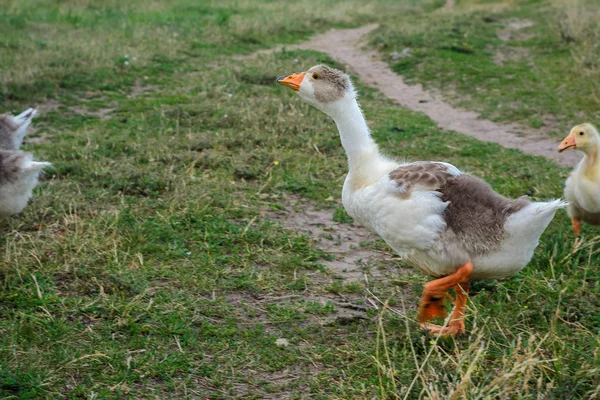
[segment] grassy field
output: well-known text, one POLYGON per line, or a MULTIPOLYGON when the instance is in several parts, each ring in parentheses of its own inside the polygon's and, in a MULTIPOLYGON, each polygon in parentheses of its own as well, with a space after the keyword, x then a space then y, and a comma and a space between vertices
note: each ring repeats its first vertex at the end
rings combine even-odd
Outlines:
POLYGON ((481 112, 484 117, 500 121, 515 121, 561 140, 576 123, 587 121, 597 124, 600 120, 600 49, 597 44, 600 39, 600 3, 589 0, 551 0, 503 1, 463 0, 450 12, 432 13, 406 24, 399 24, 392 19, 383 20, 381 28, 372 36, 371 43, 389 56, 392 52, 410 48, 412 56, 396 60, 388 58, 393 69, 413 82, 423 82, 425 87, 437 89, 458 105, 481 112))
MULTIPOLYGON (((599 229, 584 226, 583 239, 575 240, 566 213, 560 212, 543 237, 532 262, 521 274, 503 282, 474 282, 467 323, 468 334, 455 339, 436 339, 419 330, 414 318, 424 276, 395 258, 382 241, 365 241, 355 246, 388 254, 363 267, 367 271, 386 270, 389 276, 350 282, 323 264, 335 256, 319 248, 322 240, 285 227, 280 212, 313 208, 329 213, 338 223, 351 224, 339 202, 346 164, 334 123, 274 81, 275 76, 334 61, 315 51, 287 51, 241 60, 237 56, 282 43, 294 43, 332 27, 353 27, 372 22, 382 23, 370 41, 386 53, 411 46, 414 56, 393 66, 414 81, 445 91, 460 103, 493 118, 541 126, 538 121, 553 118, 556 136, 585 117, 594 121, 599 99, 595 48, 587 43, 599 29, 590 18, 585 28, 557 22, 561 15, 591 15, 567 4, 540 0, 517 3, 465 0, 450 11, 441 11, 443 1, 314 1, 287 3, 254 0, 226 1, 27 1, 7 0, 0 11, 0 112, 16 112, 35 104, 43 111, 23 148, 52 163, 23 214, 1 221, 0 308, 0 395, 4 398, 372 399, 589 398, 600 395, 600 308, 599 229), (497 34, 511 19, 534 21, 521 32, 533 35, 518 44, 498 39, 497 34), (494 53, 512 46, 526 47, 522 58, 494 64, 494 53)), ((362 105, 377 140, 388 154, 400 157, 444 160, 486 179, 500 194, 544 199, 560 197, 567 171, 546 160, 437 128, 427 117, 398 107, 357 80, 362 105)))

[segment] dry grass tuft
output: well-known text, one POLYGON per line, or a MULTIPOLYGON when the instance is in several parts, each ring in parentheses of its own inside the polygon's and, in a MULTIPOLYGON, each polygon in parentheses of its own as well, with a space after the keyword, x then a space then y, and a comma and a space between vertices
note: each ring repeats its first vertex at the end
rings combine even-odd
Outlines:
POLYGON ((557 28, 562 40, 571 45, 571 50, 574 61, 579 67, 579 71, 588 75, 597 74, 600 70, 600 49, 599 45, 600 39, 600 4, 586 0, 556 0, 552 3, 556 10, 557 18, 557 28))

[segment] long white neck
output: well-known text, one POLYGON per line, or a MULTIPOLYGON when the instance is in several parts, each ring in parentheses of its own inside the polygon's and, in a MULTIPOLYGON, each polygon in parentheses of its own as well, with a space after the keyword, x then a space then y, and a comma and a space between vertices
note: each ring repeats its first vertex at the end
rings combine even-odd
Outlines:
POLYGON ((334 120, 338 128, 340 134, 342 145, 344 148, 348 158, 350 169, 358 162, 366 157, 370 158, 379 156, 378 147, 371 135, 365 119, 361 110, 356 100, 353 96, 347 96, 335 104, 331 109, 330 115, 334 120))
POLYGON ((333 118, 338 128, 343 146, 347 155, 349 171, 346 182, 353 191, 373 184, 397 167, 398 163, 381 155, 377 145, 371 135, 359 105, 353 95, 348 95, 334 104, 328 104, 326 113, 333 118))

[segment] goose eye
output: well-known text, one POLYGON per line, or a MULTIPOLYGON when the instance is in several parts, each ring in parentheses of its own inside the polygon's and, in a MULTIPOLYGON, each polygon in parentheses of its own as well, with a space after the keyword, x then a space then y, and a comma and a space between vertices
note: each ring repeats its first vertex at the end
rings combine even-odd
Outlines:
POLYGON ((582 132, 579 133, 580 136, 583 136, 584 134, 583 130, 582 132))
POLYGON ((314 73, 313 72, 312 78, 316 80, 320 78, 319 77, 318 74, 314 73))

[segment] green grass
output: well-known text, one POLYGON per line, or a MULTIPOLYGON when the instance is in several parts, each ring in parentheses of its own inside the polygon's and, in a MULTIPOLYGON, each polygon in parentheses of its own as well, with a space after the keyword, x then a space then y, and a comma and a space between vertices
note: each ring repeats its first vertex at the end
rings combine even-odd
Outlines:
MULTIPOLYGON (((468 335, 455 339, 434 339, 418 329, 414 317, 424 276, 400 262, 396 279, 344 284, 321 265, 329 256, 316 246, 316 239, 286 229, 269 214, 289 205, 290 195, 314 207, 327 209, 340 224, 352 222, 338 204, 346 162, 333 122, 274 82, 274 77, 322 62, 336 64, 320 53, 303 51, 285 52, 239 62, 231 57, 282 42, 294 42, 332 26, 347 27, 380 20, 389 9, 406 20, 432 18, 440 2, 313 2, 288 4, 254 1, 203 3, 181 0, 174 2, 10 2, 0 13, 1 80, 0 112, 15 111, 40 103, 50 110, 35 120, 37 142, 23 146, 39 159, 53 162, 24 213, 0 222, 2 257, 0 265, 0 392, 4 398, 326 398, 337 399, 394 398, 589 398, 599 390, 600 273, 598 269, 598 228, 584 227, 584 241, 575 242, 565 212, 561 212, 545 234, 532 262, 522 273, 504 282, 475 282, 467 321, 468 335), (347 303, 362 305, 367 311, 348 312, 347 303), (288 347, 274 344, 280 337, 290 342, 288 347)), ((398 107, 357 81, 363 108, 380 146, 393 156, 447 161, 484 178, 507 197, 529 194, 538 199, 560 197, 567 171, 546 160, 442 130, 425 117, 398 107)), ((359 244, 390 252, 384 242, 359 244)))
POLYGON ((596 2, 581 0, 546 0, 510 1, 460 0, 451 12, 433 14, 404 24, 390 18, 384 19, 381 28, 372 35, 371 42, 386 54, 409 47, 413 56, 394 61, 389 57, 391 67, 412 82, 419 82, 430 88, 440 89, 451 101, 461 106, 481 112, 483 117, 500 121, 519 122, 560 140, 567 135, 571 127, 582 122, 600 123, 598 108, 600 97, 600 54, 595 44, 600 36, 600 9, 596 2), (520 30, 510 23, 528 21, 520 30))

